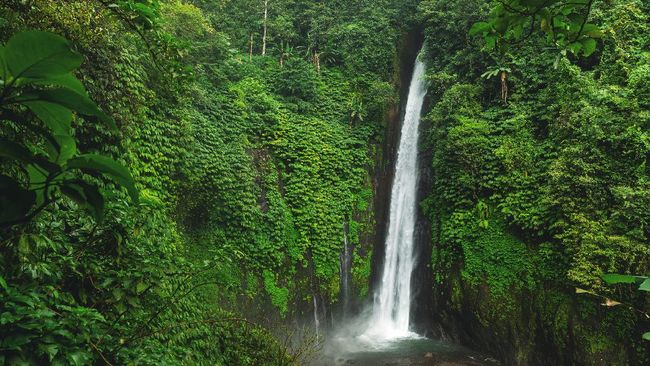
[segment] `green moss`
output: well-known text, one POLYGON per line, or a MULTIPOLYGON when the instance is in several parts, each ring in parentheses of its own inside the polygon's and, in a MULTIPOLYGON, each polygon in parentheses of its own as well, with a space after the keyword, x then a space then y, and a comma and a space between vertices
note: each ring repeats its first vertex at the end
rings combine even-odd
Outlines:
POLYGON ((463 247, 464 264, 462 272, 463 279, 470 284, 476 286, 484 282, 487 286, 491 295, 498 298, 511 298, 510 291, 518 292, 525 289, 532 290, 535 285, 533 273, 534 269, 531 260, 531 254, 526 245, 511 235, 505 232, 503 227, 493 220, 487 228, 479 228, 475 239, 469 239, 463 242, 463 247))
POLYGON ((451 281, 451 297, 452 303, 455 308, 455 310, 460 311, 462 306, 463 306, 463 299, 464 301, 463 294, 461 284, 462 283, 454 278, 452 278, 451 281))
POLYGON ((267 270, 263 271, 264 287, 268 295, 270 296, 272 304, 277 307, 282 315, 287 314, 288 308, 289 290, 287 288, 281 287, 276 284, 276 276, 271 272, 267 270))
POLYGON ((367 296, 369 292, 369 288, 371 269, 371 264, 372 252, 368 251, 362 256, 357 248, 354 255, 351 273, 352 275, 352 280, 354 288, 357 289, 359 297, 363 298, 367 296))

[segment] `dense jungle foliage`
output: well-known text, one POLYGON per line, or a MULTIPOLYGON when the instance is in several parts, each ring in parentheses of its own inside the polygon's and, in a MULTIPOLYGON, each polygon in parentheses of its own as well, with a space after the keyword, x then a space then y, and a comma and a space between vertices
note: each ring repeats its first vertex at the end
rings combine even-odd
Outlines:
MULTIPOLYGON (((302 311, 295 304, 311 305, 314 295, 324 305, 337 300, 339 255, 346 227, 353 244, 372 223, 370 213, 372 160, 383 135, 384 110, 395 101, 394 72, 405 4, 359 1, 300 2, 296 1, 76 1, 3 1, 0 10, 0 37, 3 41, 2 148, 2 250, 0 258, 0 364, 169 364, 280 365, 298 362, 306 351, 292 348, 278 321, 302 311)), ((360 291, 367 292, 370 254, 359 249, 353 275, 360 291)))
POLYGON ((293 338, 310 339, 312 329, 299 326, 315 312, 330 317, 340 297, 340 256, 346 239, 353 248, 352 282, 357 298, 369 297, 377 198, 376 171, 391 164, 383 159, 390 114, 400 104, 401 58, 406 35, 422 29, 431 107, 423 120, 424 150, 431 153, 432 190, 421 205, 432 224, 435 319, 449 332, 511 364, 538 364, 540 354, 554 354, 559 364, 640 365, 650 362, 648 343, 641 338, 650 331, 648 298, 642 290, 650 268, 650 6, 646 0, 557 1, 407 0, 4 0, 0 8, 0 365, 288 365, 304 363, 312 351, 310 341, 295 343, 293 338), (603 277, 616 272, 640 277, 603 277))
MULTIPOLYGON (((536 362, 531 353, 556 354, 562 364, 647 364, 650 354, 647 342, 649 299, 639 288, 644 278, 621 281, 627 284, 609 285, 600 277, 608 273, 650 274, 650 22, 648 1, 551 1, 548 7, 541 1, 488 2, 476 0, 422 0, 417 11, 425 27, 427 60, 429 68, 431 106, 426 149, 432 150, 433 191, 423 204, 433 224, 434 247, 432 260, 437 292, 442 293, 448 310, 441 317, 462 317, 477 330, 471 341, 496 352, 511 363, 526 364, 536 362)), ((649 291, 650 280, 640 289, 649 291)), ((606 276, 610 283, 622 282, 606 276)))

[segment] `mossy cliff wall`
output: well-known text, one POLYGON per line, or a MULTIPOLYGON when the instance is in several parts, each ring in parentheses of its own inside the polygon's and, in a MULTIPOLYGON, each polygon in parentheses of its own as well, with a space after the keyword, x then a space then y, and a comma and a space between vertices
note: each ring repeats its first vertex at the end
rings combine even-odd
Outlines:
POLYGON ((423 20, 431 106, 427 114, 426 149, 431 158, 431 191, 421 205, 432 226, 431 254, 434 332, 453 338, 492 354, 511 365, 646 365, 649 361, 650 343, 641 338, 650 328, 646 315, 650 310, 650 300, 633 285, 606 285, 599 276, 606 273, 650 274, 650 231, 648 227, 650 196, 650 151, 648 143, 648 83, 638 81, 649 77, 648 2, 640 1, 595 2, 589 21, 600 25, 605 36, 598 43, 598 50, 588 58, 568 58, 547 47, 544 37, 530 36, 504 57, 486 52, 481 37, 470 37, 467 31, 476 22, 486 18, 490 4, 476 0, 423 0, 417 10, 423 20), (481 75, 497 66, 506 69, 509 98, 503 101, 501 81, 481 75))

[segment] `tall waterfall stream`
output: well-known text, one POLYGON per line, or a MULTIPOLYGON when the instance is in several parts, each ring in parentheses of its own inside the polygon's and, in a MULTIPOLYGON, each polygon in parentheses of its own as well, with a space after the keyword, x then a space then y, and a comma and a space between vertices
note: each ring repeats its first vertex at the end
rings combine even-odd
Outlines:
MULTIPOLYGON (((372 307, 362 314, 355 320, 346 318, 334 331, 323 351, 323 357, 317 361, 318 365, 480 365, 490 364, 485 358, 459 346, 445 342, 425 338, 410 330, 411 278, 416 259, 414 255, 414 237, 417 209, 418 153, 419 125, 427 89, 424 77, 426 66, 417 57, 409 89, 404 119, 402 124, 394 176, 392 184, 388 230, 385 246, 384 268, 372 307)), ((342 262, 348 260, 347 237, 342 262)))
POLYGON ((375 338, 390 339, 408 337, 415 335, 409 331, 411 295, 411 277, 414 265, 414 235, 416 216, 416 203, 418 173, 417 169, 419 124, 423 104, 427 89, 424 79, 425 65, 418 58, 415 65, 409 91, 399 144, 394 179, 392 184, 388 233, 385 245, 385 257, 381 283, 373 308, 370 327, 365 334, 375 338))

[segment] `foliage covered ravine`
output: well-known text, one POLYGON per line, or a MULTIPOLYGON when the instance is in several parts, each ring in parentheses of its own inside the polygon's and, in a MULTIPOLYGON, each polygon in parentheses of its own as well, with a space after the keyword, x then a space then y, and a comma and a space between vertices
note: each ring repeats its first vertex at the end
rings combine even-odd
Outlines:
POLYGON ((417 11, 424 25, 432 107, 426 118, 430 126, 425 148, 431 152, 432 192, 421 205, 432 223, 433 251, 431 260, 434 282, 435 321, 444 324, 456 337, 495 354, 509 364, 638 365, 650 363, 650 349, 642 337, 650 328, 648 320, 649 299, 636 283, 608 285, 600 276, 612 273, 647 275, 650 271, 650 33, 649 4, 645 1, 552 1, 548 8, 540 1, 487 2, 476 0, 423 0, 417 11))
POLYGON ((646 0, 498 0, 0 0, 0 365, 308 365, 328 327, 335 325, 347 303, 353 313, 372 303, 373 285, 381 266, 386 207, 405 86, 417 47, 422 44, 429 86, 427 108, 421 124, 422 175, 431 179, 419 206, 431 232, 420 245, 432 258, 423 258, 418 301, 426 311, 427 336, 451 338, 512 365, 644 365, 650 363, 650 301, 650 205, 650 6, 646 0), (341 273, 350 271, 350 298, 343 301, 341 273), (343 248, 352 248, 351 268, 341 268, 343 248))
MULTIPOLYGON (((385 111, 397 102, 394 84, 401 14, 408 8, 389 4, 335 1, 322 3, 271 1, 266 22, 259 1, 39 1, 3 1, 0 10, 0 37, 6 44, 6 56, 34 53, 44 57, 29 67, 47 69, 37 89, 58 90, 62 78, 84 85, 90 99, 116 124, 116 130, 61 99, 37 101, 47 107, 43 116, 29 104, 2 99, 2 142, 18 144, 34 156, 18 161, 2 146, 2 237, 0 305, 0 364, 189 364, 260 365, 300 363, 312 350, 289 341, 294 332, 309 340, 314 330, 297 331, 281 326, 289 319, 312 319, 312 303, 316 301, 325 319, 339 294, 339 256, 346 230, 356 252, 352 278, 357 292, 367 295, 371 247, 359 245, 359 239, 373 230, 371 172, 383 138, 385 111), (71 169, 76 156, 102 156, 116 167, 128 167, 139 199, 131 199, 115 178, 93 169, 71 169), (50 173, 52 183, 25 174, 40 167, 60 166, 66 177, 50 173), (65 146, 55 129, 57 113, 69 106, 66 134, 65 146), (46 193, 46 202, 20 201, 36 189, 46 193), (56 154, 40 157, 50 144, 56 154), (268 38, 262 39, 262 27, 268 27, 268 38)), ((4 75, 5 86, 30 83, 18 72, 4 75)))

